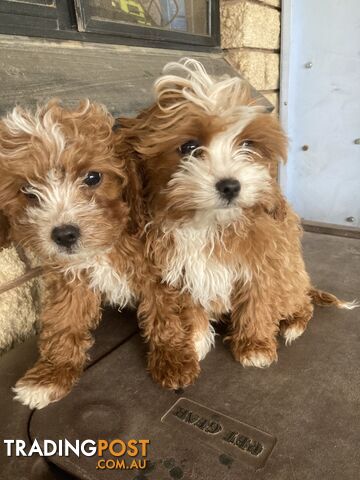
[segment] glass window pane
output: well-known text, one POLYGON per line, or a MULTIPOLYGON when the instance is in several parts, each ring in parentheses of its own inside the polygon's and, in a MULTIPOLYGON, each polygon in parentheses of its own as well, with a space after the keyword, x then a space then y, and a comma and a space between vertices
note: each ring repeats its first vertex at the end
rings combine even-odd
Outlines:
POLYGON ((158 28, 200 35, 209 35, 209 6, 210 0, 87 0, 90 10, 91 17, 101 20, 120 22, 142 26, 158 28))

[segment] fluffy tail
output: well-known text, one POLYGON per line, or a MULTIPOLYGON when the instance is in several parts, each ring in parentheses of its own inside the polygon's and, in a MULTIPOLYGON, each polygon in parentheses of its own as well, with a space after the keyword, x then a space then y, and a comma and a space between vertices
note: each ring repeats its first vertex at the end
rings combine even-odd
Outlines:
POLYGON ((327 292, 323 291, 313 288, 308 292, 314 304, 327 307, 334 306, 341 309, 347 309, 351 310, 360 306, 358 302, 355 300, 351 302, 346 302, 339 299, 335 296, 327 292))

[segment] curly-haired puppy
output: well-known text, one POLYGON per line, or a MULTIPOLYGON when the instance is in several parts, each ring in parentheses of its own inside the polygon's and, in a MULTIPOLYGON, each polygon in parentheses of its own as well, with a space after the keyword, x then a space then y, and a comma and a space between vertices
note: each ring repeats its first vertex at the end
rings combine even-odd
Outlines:
MULTIPOLYGON (((17 107, 0 122, 0 206, 7 220, 2 216, 3 223, 10 226, 10 233, 5 235, 3 240, 8 241, 10 235, 13 241, 31 250, 39 257, 46 272, 43 279, 45 296, 41 317, 41 332, 39 342, 39 360, 17 383, 14 389, 17 399, 32 408, 41 408, 61 398, 68 393, 81 374, 87 358, 87 352, 92 343, 91 331, 100 320, 102 299, 110 304, 122 307, 139 302, 148 319, 156 318, 156 303, 151 296, 155 291, 151 276, 143 259, 143 248, 139 237, 143 224, 140 184, 138 174, 128 152, 113 130, 114 120, 103 106, 85 101, 73 110, 63 108, 55 100, 33 112, 17 107)), ((171 320, 171 311, 166 314, 171 320)))
MULTIPOLYGON (((277 168, 278 160, 286 160, 287 140, 277 119, 254 104, 244 83, 238 78, 211 79, 200 63, 190 59, 185 59, 179 63, 169 63, 155 85, 156 103, 133 120, 124 120, 124 130, 140 157, 147 180, 146 196, 149 210, 149 223, 147 227, 147 251, 161 272, 163 282, 177 289, 192 312, 183 321, 183 328, 192 335, 183 344, 184 365, 189 365, 189 356, 197 361, 205 357, 214 342, 214 330, 211 323, 226 314, 230 316, 231 330, 228 336, 234 357, 245 366, 267 367, 277 359, 277 335, 279 328, 288 345, 303 333, 313 313, 313 303, 334 304, 341 308, 352 308, 352 304, 344 303, 332 296, 313 289, 304 265, 301 248, 301 228, 299 219, 286 202, 270 172, 277 168)), ((174 387, 188 383, 196 377, 198 369, 179 368, 176 375, 166 367, 172 364, 171 351, 165 363, 162 348, 156 353, 156 339, 153 339, 155 353, 152 360, 153 376, 163 385, 174 387)), ((181 334, 168 323, 163 328, 171 342, 181 334)))

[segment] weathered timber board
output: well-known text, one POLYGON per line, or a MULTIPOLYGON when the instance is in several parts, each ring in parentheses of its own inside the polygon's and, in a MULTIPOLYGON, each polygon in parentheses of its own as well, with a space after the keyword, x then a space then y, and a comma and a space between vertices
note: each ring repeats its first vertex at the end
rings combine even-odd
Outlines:
MULTIPOLYGON (((211 74, 220 75, 227 73, 231 75, 236 74, 220 54, 197 53, 160 49, 96 44, 67 41, 53 41, 6 35, 0 37, 0 116, 17 104, 32 106, 54 97, 60 97, 67 105, 75 104, 79 99, 86 98, 104 103, 114 115, 132 115, 152 101, 152 84, 167 62, 177 60, 185 56, 190 56, 201 60, 211 74)), ((262 97, 260 101, 271 109, 271 105, 262 97)), ((254 90, 254 95, 258 95, 254 90)))

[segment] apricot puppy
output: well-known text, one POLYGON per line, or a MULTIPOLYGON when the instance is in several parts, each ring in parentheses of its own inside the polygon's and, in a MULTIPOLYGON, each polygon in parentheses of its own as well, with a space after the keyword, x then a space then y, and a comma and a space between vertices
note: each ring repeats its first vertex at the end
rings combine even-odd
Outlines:
MULTIPOLYGON (((41 317, 41 332, 39 342, 39 360, 15 385, 16 399, 32 408, 42 408, 66 395, 78 379, 85 365, 88 350, 92 343, 91 331, 100 320, 102 300, 118 307, 140 303, 142 310, 149 320, 157 318, 155 295, 157 288, 144 259, 142 243, 139 239, 144 223, 140 180, 134 163, 126 147, 113 131, 114 120, 102 105, 84 101, 72 110, 63 108, 57 101, 53 101, 33 112, 18 107, 0 121, 0 204, 2 211, 2 222, 8 230, 2 241, 7 242, 9 238, 34 252, 40 259, 45 270, 43 290, 45 294, 41 317)), ((164 305, 162 310, 171 321, 170 302, 160 301, 163 289, 159 289, 159 303, 164 305)))
POLYGON ((234 357, 245 366, 267 367, 277 359, 277 335, 279 328, 288 345, 303 333, 313 313, 313 300, 323 304, 334 304, 341 308, 353 308, 352 304, 344 303, 332 296, 313 289, 302 258, 300 221, 282 195, 276 182, 271 175, 280 160, 286 160, 287 140, 278 120, 254 104, 244 83, 238 77, 215 80, 209 76, 201 64, 191 59, 185 59, 181 62, 168 64, 155 84, 156 103, 133 120, 123 120, 123 133, 133 144, 145 173, 148 222, 146 230, 147 252, 158 269, 164 283, 176 289, 188 312, 182 321, 182 330, 168 323, 161 328, 169 340, 165 362, 163 346, 156 348, 157 337, 152 338, 153 350, 151 365, 153 377, 163 385, 173 387, 193 382, 198 372, 198 367, 182 375, 181 367, 174 373, 172 363, 189 365, 189 358, 202 360, 214 343, 214 330, 211 323, 227 315, 230 323, 229 339, 234 357), (182 356, 174 344, 183 338, 182 356))

